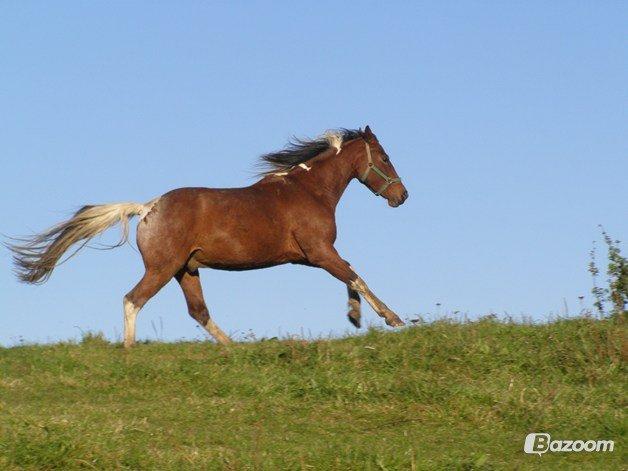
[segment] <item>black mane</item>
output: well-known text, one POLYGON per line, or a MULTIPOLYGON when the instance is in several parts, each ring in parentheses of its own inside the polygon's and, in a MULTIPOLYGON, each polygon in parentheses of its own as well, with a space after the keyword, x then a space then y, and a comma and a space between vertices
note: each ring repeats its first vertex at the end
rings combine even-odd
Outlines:
POLYGON ((277 172, 286 171, 317 156, 331 147, 329 135, 337 135, 343 143, 350 140, 355 139, 363 135, 361 130, 349 129, 340 128, 340 129, 329 131, 324 135, 315 139, 301 139, 294 137, 282 150, 265 154, 260 157, 261 164, 263 168, 261 175, 268 175, 277 172))

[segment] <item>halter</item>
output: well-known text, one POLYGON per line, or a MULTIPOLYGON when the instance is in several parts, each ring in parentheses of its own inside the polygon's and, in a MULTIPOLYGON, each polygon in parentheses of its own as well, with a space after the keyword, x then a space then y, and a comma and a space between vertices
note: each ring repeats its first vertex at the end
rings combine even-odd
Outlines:
POLYGON ((385 182, 380 189, 376 191, 370 188, 376 196, 380 196, 389 186, 395 183, 401 182, 401 178, 390 178, 387 174, 374 164, 372 157, 369 143, 365 141, 366 152, 368 160, 367 167, 364 173, 360 179, 360 181, 366 185, 367 178, 370 174, 371 170, 384 179, 385 182))

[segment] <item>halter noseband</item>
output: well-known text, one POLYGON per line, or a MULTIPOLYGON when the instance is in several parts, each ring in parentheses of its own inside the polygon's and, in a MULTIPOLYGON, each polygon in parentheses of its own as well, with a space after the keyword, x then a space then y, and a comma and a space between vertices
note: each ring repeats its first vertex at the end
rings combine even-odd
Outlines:
POLYGON ((401 178, 391 178, 374 163, 372 157, 369 143, 365 139, 365 144, 367 157, 368 161, 367 164, 367 168, 362 176, 361 175, 360 181, 366 185, 367 178, 372 170, 374 172, 379 176, 384 179, 385 182, 380 189, 376 191, 370 188, 373 193, 377 196, 381 195, 389 186, 395 183, 401 182, 401 178))

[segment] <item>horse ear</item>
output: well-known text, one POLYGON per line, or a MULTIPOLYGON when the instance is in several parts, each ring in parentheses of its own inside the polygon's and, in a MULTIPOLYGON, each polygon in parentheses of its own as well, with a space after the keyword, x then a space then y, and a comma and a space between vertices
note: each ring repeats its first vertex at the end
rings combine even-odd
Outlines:
POLYGON ((373 138, 374 139, 375 137, 372 131, 371 130, 369 125, 366 125, 364 132, 365 137, 369 138, 373 138))

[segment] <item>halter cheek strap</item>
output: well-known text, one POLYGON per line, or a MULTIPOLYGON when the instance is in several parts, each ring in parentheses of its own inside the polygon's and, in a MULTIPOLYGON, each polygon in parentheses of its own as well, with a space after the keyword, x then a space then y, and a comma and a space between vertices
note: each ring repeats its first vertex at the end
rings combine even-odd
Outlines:
POLYGON ((389 186, 395 183, 401 182, 401 178, 391 178, 374 163, 372 157, 369 143, 365 141, 366 152, 367 156, 367 167, 365 171, 361 177, 360 176, 360 181, 366 185, 367 179, 371 171, 375 172, 378 175, 384 180, 384 184, 376 191, 372 189, 370 190, 377 196, 381 195, 389 186))

